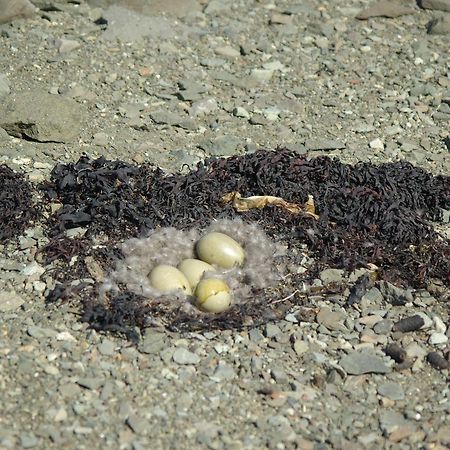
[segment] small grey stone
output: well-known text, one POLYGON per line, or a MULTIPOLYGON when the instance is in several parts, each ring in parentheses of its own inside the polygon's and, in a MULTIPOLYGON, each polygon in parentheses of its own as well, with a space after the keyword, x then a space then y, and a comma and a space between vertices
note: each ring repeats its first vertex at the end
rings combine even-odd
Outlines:
POLYGON ((235 107, 233 110, 233 114, 235 117, 239 117, 248 119, 250 116, 249 112, 244 108, 242 107, 235 107))
POLYGON ((306 140, 305 145, 308 150, 331 150, 342 149, 346 147, 345 143, 339 140, 334 140, 315 138, 317 139, 310 139, 306 140))
POLYGON ((236 373, 232 367, 225 363, 221 362, 220 361, 216 368, 213 375, 209 378, 213 381, 218 382, 234 379, 236 377, 236 373))
POLYGON ((107 339, 105 339, 98 345, 98 349, 101 354, 108 356, 114 355, 115 351, 115 344, 111 341, 107 339))
POLYGON ((345 332, 347 330, 343 322, 346 316, 346 314, 342 311, 334 311, 327 307, 321 307, 317 315, 316 319, 319 324, 324 325, 327 329, 332 330, 339 330, 345 332))
POLYGON ((373 328, 374 332, 378 334, 384 335, 389 334, 392 329, 393 325, 392 321, 388 319, 383 319, 375 324, 373 328))
POLYGON ((103 385, 104 381, 105 380, 101 378, 89 377, 84 377, 86 378, 82 378, 78 379, 77 384, 82 387, 90 390, 94 390, 98 389, 103 385))
POLYGON ((281 369, 271 369, 270 374, 271 372, 271 376, 276 383, 281 384, 286 384, 289 382, 289 378, 285 372, 281 369))
POLYGON ((305 353, 309 350, 309 346, 307 342, 302 340, 296 340, 293 345, 294 350, 297 355, 301 355, 305 353))
POLYGON ((373 305, 380 303, 383 299, 383 295, 377 287, 372 287, 374 288, 369 289, 363 296, 361 300, 373 305))
POLYGON ((408 422, 401 413, 391 410, 381 410, 380 415, 380 427, 383 432, 388 435, 398 428, 403 426, 408 425, 408 422))
POLYGON ((134 433, 141 434, 147 430, 149 430, 149 425, 148 421, 142 418, 141 418, 134 414, 130 414, 126 420, 127 424, 134 433))
POLYGON ((21 445, 24 449, 33 448, 39 445, 39 441, 37 437, 33 434, 25 434, 25 433, 20 435, 20 439, 21 445))
POLYGON ((228 58, 236 58, 240 56, 240 51, 230 46, 227 45, 225 46, 218 47, 214 50, 217 55, 222 56, 228 58))
POLYGON ((340 269, 329 268, 324 270, 320 273, 320 278, 324 284, 337 283, 343 282, 342 281, 344 273, 344 270, 340 269))
POLYGON ((94 134, 92 143, 97 146, 101 146, 104 147, 108 145, 109 141, 109 137, 106 133, 102 132, 100 132, 94 134))
POLYGON ((259 329, 255 328, 254 328, 249 331, 249 339, 253 342, 258 343, 263 341, 264 340, 264 336, 259 329))
POLYGON ((213 156, 230 156, 234 155, 237 151, 238 147, 242 144, 242 139, 238 137, 231 135, 222 135, 199 143, 199 147, 201 148, 213 156))
POLYGON ((280 327, 275 324, 271 323, 267 323, 264 330, 264 333, 267 338, 271 338, 281 333, 281 331, 280 327))
POLYGON ((24 300, 18 295, 14 291, 0 290, 0 312, 9 312, 14 311, 20 308, 20 306, 24 304, 24 300))
POLYGON ((56 338, 58 332, 52 329, 40 327, 35 325, 30 325, 27 329, 27 333, 32 337, 33 337, 37 339, 50 338, 56 338))
POLYGON ((258 83, 266 83, 270 81, 273 75, 274 71, 269 69, 253 69, 250 74, 250 78, 258 83))
POLYGON ((183 347, 179 347, 174 352, 172 357, 174 362, 181 365, 193 364, 197 364, 200 360, 199 356, 183 347))
POLYGON ((142 342, 139 347, 139 351, 143 353, 152 354, 156 354, 160 352, 166 345, 163 333, 149 333, 147 332, 142 342))
POLYGON ((448 342, 448 336, 446 336, 446 334, 439 332, 435 332, 431 334, 428 341, 431 345, 438 345, 443 344, 448 342))
POLYGON ((202 116, 210 114, 218 109, 217 101, 213 98, 207 98, 194 102, 189 110, 190 115, 194 117, 202 116))
POLYGON ((390 399, 395 401, 398 400, 402 400, 405 398, 404 391, 401 385, 397 383, 393 382, 388 382, 383 384, 378 387, 378 392, 381 396, 386 397, 390 399))
POLYGON ((369 353, 365 352, 354 352, 345 356, 341 359, 340 364, 347 373, 351 375, 359 375, 367 373, 389 373, 391 370, 384 362, 380 357, 374 354, 369 353))

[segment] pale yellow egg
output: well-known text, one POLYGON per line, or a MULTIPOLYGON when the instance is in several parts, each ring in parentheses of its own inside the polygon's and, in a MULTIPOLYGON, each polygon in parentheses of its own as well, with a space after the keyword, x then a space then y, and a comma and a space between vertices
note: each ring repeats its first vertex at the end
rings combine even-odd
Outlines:
POLYGON ((186 277, 188 280, 192 289, 194 290, 205 272, 214 272, 215 268, 209 264, 205 262, 198 259, 188 258, 180 262, 177 267, 186 277))
POLYGON ((218 313, 223 312, 229 308, 232 300, 230 290, 227 284, 223 280, 212 278, 200 280, 195 291, 195 295, 197 299, 197 304, 198 308, 205 312, 218 313))
POLYGON ((149 279, 152 286, 158 291, 162 293, 179 290, 183 291, 187 295, 192 295, 192 290, 189 281, 183 273, 175 267, 170 265, 158 265, 149 273, 149 279))
POLYGON ((196 248, 197 256, 203 261, 210 264, 214 264, 227 269, 243 265, 245 258, 245 252, 241 245, 229 236, 223 233, 215 232, 204 235, 197 243, 196 248))

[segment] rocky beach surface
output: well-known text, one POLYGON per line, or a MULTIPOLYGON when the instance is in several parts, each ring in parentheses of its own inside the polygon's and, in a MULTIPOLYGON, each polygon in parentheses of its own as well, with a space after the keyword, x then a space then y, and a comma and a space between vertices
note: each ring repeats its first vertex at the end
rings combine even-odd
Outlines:
MULTIPOLYGON (((450 248, 450 1, 284 0, 0 0, 0 449, 302 449, 444 449, 450 447, 450 248), (202 313, 186 315, 125 292, 106 303, 97 294, 132 238, 147 236, 157 226, 204 230, 217 219, 239 219, 256 224, 285 251, 275 265, 281 272, 276 286, 252 291, 252 297, 218 318, 202 313), (260 210, 239 213, 218 201, 239 187, 241 195, 291 196, 304 209, 300 220, 272 205, 260 210)), ((229 233, 240 236, 235 224, 229 233)))

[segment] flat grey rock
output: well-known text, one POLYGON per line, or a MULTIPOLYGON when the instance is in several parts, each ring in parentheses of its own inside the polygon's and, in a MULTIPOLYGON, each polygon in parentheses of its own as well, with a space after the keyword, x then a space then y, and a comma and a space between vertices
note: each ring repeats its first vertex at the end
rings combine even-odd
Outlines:
POLYGON ((9 134, 16 137, 29 139, 41 142, 71 142, 78 138, 81 126, 81 120, 83 108, 79 104, 72 100, 52 95, 42 91, 35 90, 30 92, 22 92, 13 97, 8 97, 6 101, 0 105, 0 126, 6 130, 9 134))
POLYGON ((399 1, 385 0, 381 0, 371 4, 365 9, 358 13, 356 17, 358 19, 364 20, 373 17, 380 17, 395 18, 404 15, 414 13, 415 11, 414 9, 404 5, 399 1))
POLYGON ((391 368, 387 366, 381 358, 374 354, 369 353, 365 352, 355 352, 349 354, 345 356, 340 360, 340 364, 343 369, 350 375, 359 375, 369 373, 389 373, 391 370, 391 368))
POLYGON ((237 375, 233 368, 227 364, 220 362, 216 368, 214 374, 209 378, 213 381, 218 382, 230 380, 234 379, 237 375))
POLYGON ((179 39, 185 38, 190 29, 166 17, 159 16, 147 16, 117 5, 112 5, 103 12, 103 16, 107 23, 107 27, 103 34, 103 38, 108 41, 119 40, 123 42, 133 42, 145 38, 163 40, 167 40, 173 37, 175 32, 179 39))
POLYGON ((197 364, 200 360, 199 356, 183 347, 179 347, 174 352, 172 357, 174 362, 181 365, 197 364))
MULTIPOLYGON (((427 33, 430 34, 439 35, 450 34, 450 16, 447 15, 445 16, 433 19, 427 24, 427 33)), ((447 114, 444 114, 443 120, 448 120, 449 118, 447 114)), ((439 118, 438 113, 435 113, 433 117, 435 118, 439 118)))
POLYGON ((450 12, 450 0, 419 0, 418 2, 420 7, 427 9, 435 10, 439 10, 443 11, 450 12))
POLYGON ((378 388, 378 393, 382 396, 390 399, 395 401, 399 400, 403 400, 405 397, 404 391, 402 387, 399 383, 393 382, 386 382, 388 383, 381 384, 378 388))
POLYGON ((38 10, 30 1, 26 0, 0 0, 0 24, 6 23, 10 22, 14 20, 32 17, 38 10))

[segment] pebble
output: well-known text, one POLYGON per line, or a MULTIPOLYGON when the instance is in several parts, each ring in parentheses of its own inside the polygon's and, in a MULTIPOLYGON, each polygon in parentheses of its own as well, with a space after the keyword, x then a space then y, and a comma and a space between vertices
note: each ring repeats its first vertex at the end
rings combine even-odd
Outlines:
POLYGON ((378 392, 381 396, 386 397, 390 399, 395 401, 399 400, 403 400, 405 397, 404 391, 402 387, 399 383, 393 382, 388 382, 383 384, 378 387, 378 392))
POLYGON ((209 377, 212 381, 219 382, 230 380, 234 379, 237 376, 235 371, 232 367, 225 363, 221 361, 220 361, 215 370, 213 375, 209 377))
POLYGON ((199 117, 210 114, 218 109, 218 105, 216 99, 212 98, 207 98, 194 102, 189 110, 190 115, 194 117, 199 117))
POLYGON ((435 332, 431 334, 428 341, 430 345, 438 345, 443 344, 448 342, 448 337, 446 334, 439 332, 435 332))
POLYGON ((98 132, 93 135, 93 138, 92 143, 97 146, 107 147, 105 146, 107 146, 109 142, 109 135, 103 132, 98 132))
POLYGON ((437 352, 429 352, 427 356, 427 361, 435 368, 440 370, 444 370, 450 368, 450 362, 437 352))
POLYGON ((319 311, 316 317, 317 322, 323 325, 330 330, 339 330, 344 332, 348 330, 343 323, 346 317, 346 313, 343 311, 333 311, 327 307, 322 307, 319 311))
POLYGON ((373 328, 374 332, 378 334, 385 335, 389 334, 393 328, 393 324, 391 320, 387 319, 380 320, 382 321, 377 322, 373 328))
POLYGON ((394 323, 393 327, 393 331, 405 332, 416 331, 422 328, 425 323, 423 318, 418 315, 408 317, 404 318, 394 323))
POLYGON ((244 108, 242 107, 235 107, 233 110, 233 114, 235 117, 239 117, 248 119, 250 116, 249 112, 244 108))
POLYGON ((373 354, 366 352, 353 352, 343 357, 340 361, 340 366, 350 375, 359 375, 367 373, 388 373, 392 370, 384 362, 381 358, 373 354))
POLYGON ((200 357, 196 354, 182 347, 178 347, 174 352, 172 357, 174 362, 180 365, 197 364, 199 363, 200 359, 200 357))
POLYGON ((384 149, 384 145, 383 141, 379 138, 377 138, 369 142, 369 146, 371 149, 378 150, 382 150, 384 149))
POLYGON ((222 56, 228 58, 236 58, 240 56, 240 51, 232 47, 227 45, 227 46, 218 47, 214 50, 217 55, 222 56))
POLYGON ((250 75, 251 79, 259 83, 268 83, 271 79, 273 75, 274 71, 269 69, 252 69, 250 75))
POLYGON ((101 354, 107 356, 111 356, 115 354, 115 344, 111 341, 107 339, 104 339, 101 344, 98 345, 98 349, 101 354))

